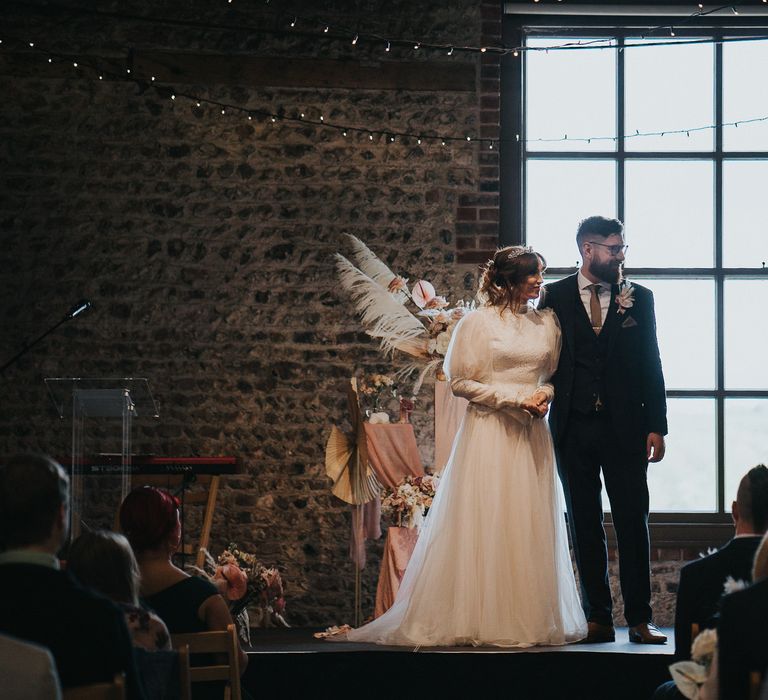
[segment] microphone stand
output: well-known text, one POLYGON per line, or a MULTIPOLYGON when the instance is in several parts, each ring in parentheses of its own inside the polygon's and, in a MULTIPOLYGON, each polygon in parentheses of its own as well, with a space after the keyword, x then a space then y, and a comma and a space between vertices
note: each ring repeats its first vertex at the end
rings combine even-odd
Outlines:
POLYGON ((0 367, 0 374, 4 373, 6 369, 13 365, 36 345, 65 322, 77 316, 91 307, 90 301, 84 300, 72 307, 68 313, 59 321, 30 343, 25 343, 23 349, 0 367))

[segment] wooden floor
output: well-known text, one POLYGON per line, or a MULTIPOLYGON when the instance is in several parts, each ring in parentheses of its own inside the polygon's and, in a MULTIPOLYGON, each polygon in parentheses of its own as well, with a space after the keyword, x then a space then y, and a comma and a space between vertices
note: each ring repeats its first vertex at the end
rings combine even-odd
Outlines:
POLYGON ((369 644, 315 640, 312 635, 316 629, 254 630, 244 685, 255 699, 272 690, 293 698, 313 697, 408 698, 509 698, 513 700, 565 699, 576 700, 647 700, 659 684, 670 679, 666 668, 672 661, 674 643, 671 629, 662 630, 671 638, 667 645, 641 645, 628 643, 627 629, 617 629, 617 642, 605 644, 577 644, 558 647, 536 647, 525 649, 507 649, 492 647, 392 647, 369 644))

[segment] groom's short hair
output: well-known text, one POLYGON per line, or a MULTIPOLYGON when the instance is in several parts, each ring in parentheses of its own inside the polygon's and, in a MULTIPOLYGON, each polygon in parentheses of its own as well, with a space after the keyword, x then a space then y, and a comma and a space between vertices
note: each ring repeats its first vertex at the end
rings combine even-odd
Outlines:
POLYGON ((579 250, 581 250, 582 245, 588 236, 598 236, 602 238, 606 238, 615 234, 622 234, 624 229, 623 223, 619 219, 605 217, 597 215, 582 219, 579 223, 577 230, 576 239, 579 250))
POLYGON ((737 491, 737 501, 741 517, 748 523, 752 525, 753 530, 757 533, 764 533, 768 527, 768 468, 761 464, 754 467, 742 478, 737 491))

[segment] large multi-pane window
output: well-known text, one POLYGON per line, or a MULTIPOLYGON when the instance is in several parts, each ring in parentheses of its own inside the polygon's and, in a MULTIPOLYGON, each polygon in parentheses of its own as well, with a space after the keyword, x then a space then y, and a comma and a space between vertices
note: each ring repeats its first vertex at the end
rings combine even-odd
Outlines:
POLYGON ((504 65, 516 75, 504 81, 505 142, 502 207, 515 210, 504 217, 505 242, 527 242, 546 255, 551 280, 574 272, 579 258, 574 236, 578 220, 596 213, 624 220, 628 245, 626 275, 654 291, 659 342, 668 390, 669 428, 666 459, 649 469, 652 511, 683 522, 726 522, 740 476, 751 466, 768 460, 768 263, 768 92, 761 86, 762 66, 768 65, 768 41, 720 41, 740 34, 715 27, 642 37, 645 30, 547 26, 546 31, 516 26, 514 35, 529 49, 504 65), (576 42, 594 46, 594 39, 613 39, 608 48, 565 50, 554 48, 576 42))

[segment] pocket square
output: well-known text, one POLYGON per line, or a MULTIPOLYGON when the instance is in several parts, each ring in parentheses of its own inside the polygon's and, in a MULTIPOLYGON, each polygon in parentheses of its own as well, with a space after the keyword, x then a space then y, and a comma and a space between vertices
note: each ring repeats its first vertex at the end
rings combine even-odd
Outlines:
POLYGON ((623 322, 621 325, 622 328, 630 328, 638 325, 637 321, 631 316, 628 316, 623 322))

